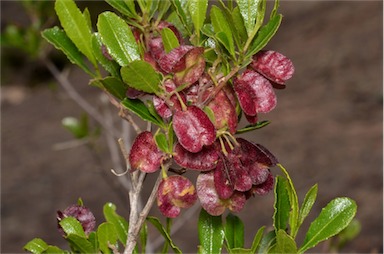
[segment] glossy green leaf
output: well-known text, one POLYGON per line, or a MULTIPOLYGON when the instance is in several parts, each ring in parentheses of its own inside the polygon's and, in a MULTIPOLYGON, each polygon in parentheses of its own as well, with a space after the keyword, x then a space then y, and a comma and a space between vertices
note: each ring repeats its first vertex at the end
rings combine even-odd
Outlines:
POLYGON ((123 245, 125 245, 127 240, 128 224, 128 222, 121 216, 116 213, 116 207, 114 204, 110 203, 106 203, 103 208, 103 213, 106 220, 108 222, 114 225, 115 227, 118 238, 123 245))
POLYGON ((219 40, 225 47, 229 52, 230 54, 234 55, 234 44, 231 30, 227 20, 224 14, 221 9, 220 9, 216 6, 212 6, 210 13, 211 20, 212 26, 213 24, 214 31, 219 40))
POLYGON ((147 219, 151 224, 157 228, 160 233, 164 238, 165 240, 169 245, 175 253, 182 253, 182 252, 174 243, 166 229, 163 226, 158 218, 150 216, 148 216, 147 219))
POLYGON ((84 237, 80 236, 76 234, 70 234, 66 236, 66 239, 70 244, 72 251, 80 253, 96 253, 96 251, 94 248, 93 244, 84 237))
MULTIPOLYGON (((186 29, 179 16, 176 11, 172 11, 168 16, 166 20, 167 21, 173 24, 181 34, 183 38, 189 36, 189 32, 186 29)), ((168 1, 164 1, 162 2, 166 2, 168 1)))
POLYGON ((289 214, 289 218, 290 234, 293 238, 295 238, 298 230, 299 208, 298 197, 292 181, 287 171, 281 164, 277 164, 283 172, 284 173, 287 180, 287 191, 289 199, 291 210, 289 214))
POLYGON ((105 70, 115 77, 120 78, 120 66, 115 61, 107 59, 104 55, 102 49, 102 43, 100 35, 98 33, 94 33, 92 36, 92 49, 95 56, 97 60, 102 66, 105 70))
POLYGON ((90 232, 90 233, 88 237, 88 240, 91 244, 95 250, 99 249, 99 246, 97 237, 97 233, 94 231, 90 232))
POLYGON ((24 245, 23 249, 24 249, 27 251, 31 252, 35 254, 40 254, 44 252, 48 247, 48 245, 45 241, 40 238, 34 238, 34 239, 30 241, 25 245, 24 245))
POLYGON ((213 216, 209 214, 202 208, 198 220, 198 232, 200 243, 204 250, 208 253, 221 253, 221 251, 224 239, 224 231, 221 216, 213 216))
POLYGON ((281 176, 277 176, 276 179, 275 187, 274 191, 275 197, 274 208, 273 223, 275 231, 278 232, 280 229, 285 230, 287 229, 287 225, 289 216, 289 212, 291 208, 290 206, 290 202, 288 193, 287 188, 288 188, 288 184, 287 180, 283 177, 281 176))
POLYGON ((355 215, 357 210, 357 206, 354 200, 349 198, 343 197, 341 198, 336 198, 327 204, 326 208, 323 208, 320 214, 311 224, 306 234, 303 245, 300 247, 299 252, 303 253, 307 250, 315 246, 319 243, 337 234, 349 225, 355 215))
POLYGON ((168 28, 163 28, 161 31, 161 35, 165 51, 168 53, 173 49, 179 46, 179 42, 176 36, 172 30, 168 28))
POLYGON ((135 9, 135 5, 133 0, 128 0, 124 1, 120 0, 106 0, 107 3, 120 12, 125 15, 131 18, 137 18, 138 16, 135 9))
POLYGON ((241 15, 242 15, 244 23, 244 25, 248 34, 248 36, 250 36, 254 28, 257 15, 258 15, 258 7, 260 0, 237 0, 237 3, 239 7, 241 15))
POLYGON ((298 227, 300 227, 302 224, 304 220, 308 215, 311 210, 313 205, 315 202, 317 196, 317 192, 318 188, 316 183, 314 186, 312 186, 310 190, 306 193, 303 203, 300 208, 299 213, 298 227))
POLYGON ((160 74, 156 72, 153 68, 148 62, 141 60, 136 60, 123 67, 121 70, 122 80, 131 87, 144 92, 158 94, 161 92, 160 84, 161 80, 160 74))
POLYGON ((63 250, 56 246, 49 245, 48 248, 42 253, 53 254, 65 254, 70 252, 63 250))
POLYGON ((72 217, 64 217, 59 223, 63 229, 64 232, 68 235, 76 235, 81 237, 86 238, 86 235, 83 228, 81 224, 76 218, 72 217))
POLYGON ((145 121, 149 121, 159 126, 163 126, 164 124, 165 123, 161 122, 155 117, 151 114, 147 107, 141 100, 137 99, 130 99, 126 98, 121 102, 124 107, 125 107, 137 115, 145 121))
POLYGON ((276 243, 273 247, 269 252, 272 253, 297 253, 297 250, 296 243, 292 237, 286 233, 286 231, 282 229, 279 229, 276 236, 276 243))
POLYGON ((126 92, 128 87, 119 79, 114 77, 109 76, 104 78, 91 80, 90 85, 103 88, 112 95, 116 97, 117 99, 122 100, 126 97, 126 92))
POLYGON ((109 244, 114 245, 117 243, 118 236, 114 225, 113 224, 108 222, 103 222, 105 223, 100 224, 97 230, 97 236, 99 245, 99 249, 104 253, 110 253, 109 244))
POLYGON ((277 31, 281 23, 282 17, 280 13, 269 20, 269 22, 264 26, 262 26, 254 39, 247 53, 247 57, 251 57, 267 45, 267 44, 277 31))
POLYGON ((84 62, 84 56, 63 30, 55 26, 55 27, 47 29, 42 32, 42 36, 57 49, 62 51, 68 58, 72 63, 78 65, 82 69, 88 74, 92 76, 96 76, 95 75, 84 62))
POLYGON ((256 252, 263 237, 264 229, 265 231, 265 226, 264 226, 260 228, 255 235, 252 243, 251 249, 251 253, 256 253, 256 252))
POLYGON ((111 12, 103 12, 98 18, 97 27, 103 43, 107 48, 110 55, 122 66, 126 66, 132 61, 140 59, 140 55, 139 51, 138 46, 134 37, 131 30, 126 22, 121 18, 115 14, 111 12))
POLYGON ((254 124, 245 126, 245 127, 240 129, 236 131, 236 134, 239 134, 255 130, 255 129, 259 129, 264 127, 268 125, 269 123, 270 125, 270 121, 264 120, 265 121, 261 121, 254 124))
POLYGON ((247 33, 240 11, 239 7, 238 6, 234 8, 231 14, 232 18, 232 23, 233 21, 232 27, 236 30, 240 40, 243 42, 245 42, 246 41, 248 37, 247 33))
POLYGON ((179 18, 182 25, 188 36, 192 35, 191 34, 190 24, 188 21, 187 15, 185 11, 183 11, 187 9, 184 9, 182 4, 180 0, 171 0, 172 3, 174 7, 175 11, 175 12, 179 18))
POLYGON ((92 31, 92 27, 91 16, 88 8, 86 7, 83 12, 84 19, 85 19, 88 26, 88 28, 91 32, 92 31))
POLYGON ((161 132, 157 132, 154 137, 157 145, 160 150, 166 153, 168 153, 173 152, 169 150, 168 142, 165 134, 161 132))
POLYGON ((240 218, 236 216, 231 213, 229 213, 226 218, 226 221, 224 229, 225 235, 225 239, 229 248, 231 249, 236 248, 243 248, 244 244, 244 225, 240 218))
POLYGON ((192 0, 188 1, 188 10, 192 19, 194 26, 196 34, 199 34, 200 30, 202 27, 204 23, 206 17, 206 13, 208 5, 208 0, 192 0))
POLYGON ((171 2, 169 1, 159 1, 158 9, 157 12, 158 10, 157 20, 161 20, 165 14, 166 14, 169 9, 171 5, 171 2))
POLYGON ((77 47, 90 61, 96 67, 96 60, 94 56, 92 51, 91 40, 91 31, 88 25, 88 22, 82 12, 78 8, 73 0, 57 0, 55 3, 55 10, 59 18, 60 22, 66 33, 71 40, 77 47))
POLYGON ((256 253, 268 253, 269 250, 275 245, 276 241, 276 232, 273 230, 264 235, 263 236, 261 240, 256 253))
POLYGON ((233 56, 235 55, 234 51, 234 47, 232 38, 227 36, 228 35, 224 32, 223 31, 216 33, 216 38, 225 48, 229 53, 229 54, 233 56))

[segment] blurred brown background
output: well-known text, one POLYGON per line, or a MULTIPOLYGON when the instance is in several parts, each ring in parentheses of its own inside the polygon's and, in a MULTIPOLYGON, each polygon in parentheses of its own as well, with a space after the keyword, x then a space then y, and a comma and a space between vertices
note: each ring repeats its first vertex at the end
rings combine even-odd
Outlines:
MULTIPOLYGON (((338 196, 349 196, 358 203, 357 219, 361 222, 362 230, 359 236, 345 247, 342 252, 357 253, 382 253, 383 240, 383 149, 382 77, 383 63, 383 1, 282 1, 280 11, 285 16, 279 31, 266 48, 279 51, 292 59, 296 68, 295 76, 289 81, 285 90, 277 90, 278 106, 273 112, 261 117, 272 122, 269 126, 254 132, 248 137, 270 149, 289 171, 298 191, 300 202, 305 193, 313 184, 318 183, 319 191, 317 200, 308 220, 313 219, 330 200, 338 196)), ((22 246, 34 237, 41 237, 49 243, 65 247, 64 243, 56 229, 55 212, 75 202, 79 196, 95 212, 98 222, 102 221, 102 207, 104 203, 110 201, 118 205, 118 213, 128 215, 128 207, 126 197, 117 194, 107 183, 101 172, 109 172, 111 164, 102 139, 99 145, 101 155, 104 159, 101 165, 85 146, 59 151, 52 149, 55 145, 73 138, 61 125, 61 119, 67 116, 81 116, 81 109, 49 78, 42 78, 46 73, 40 73, 26 61, 22 61, 13 69, 7 68, 2 56, 1 119, 2 148, 1 165, 1 253, 13 253, 22 252, 22 246), (37 78, 33 85, 28 85, 36 74, 37 78)), ((244 220, 247 236, 252 237, 259 227, 272 225, 273 193, 266 196, 253 198, 239 215, 244 220)), ((175 243, 187 253, 197 252, 196 214, 185 222, 182 230, 175 235, 175 243)), ((88 77, 74 67, 69 78, 89 101, 98 103, 98 91, 88 86, 88 77)), ((7 2, 1 1, 2 28, 9 23, 22 23, 19 2, 7 2)), ((322 252, 324 246, 320 246, 313 252, 322 252)), ((307 223, 301 230, 306 231, 307 223)), ((245 243, 250 245, 251 238, 245 243)))

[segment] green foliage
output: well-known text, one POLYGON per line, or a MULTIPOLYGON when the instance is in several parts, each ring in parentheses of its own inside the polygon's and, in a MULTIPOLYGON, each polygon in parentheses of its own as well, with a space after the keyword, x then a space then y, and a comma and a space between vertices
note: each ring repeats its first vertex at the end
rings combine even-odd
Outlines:
MULTIPOLYGON (((157 112, 152 101, 127 98, 127 90, 131 88, 147 94, 157 95, 167 103, 172 103, 170 97, 176 94, 183 105, 179 92, 189 84, 182 83, 173 93, 167 93, 164 83, 172 73, 164 74, 158 64, 144 59, 149 47, 145 42, 145 38, 152 36, 161 36, 165 54, 180 46, 179 39, 171 27, 157 28, 161 20, 170 21, 194 46, 204 46, 204 65, 196 66, 208 69, 213 83, 216 87, 220 86, 218 76, 227 78, 227 82, 250 63, 253 55, 265 47, 278 30, 282 20, 282 15, 278 13, 279 2, 276 0, 268 20, 266 20, 266 0, 256 0, 218 1, 219 5, 213 5, 208 9, 208 0, 135 1, 106 0, 119 14, 109 11, 102 12, 97 18, 96 27, 92 24, 88 9, 81 11, 73 0, 56 0, 55 7, 62 29, 57 26, 44 30, 41 34, 44 39, 65 54, 72 63, 78 66, 92 77, 90 84, 101 89, 110 96, 121 109, 131 112, 143 120, 159 126, 154 136, 157 147, 168 155, 172 157, 175 133, 172 128, 172 120, 164 119, 157 112), (102 75, 99 65, 105 69, 108 74, 102 75)), ((314 205, 317 195, 317 184, 307 192, 301 206, 292 180, 283 166, 278 164, 283 174, 276 177, 274 192, 274 212, 272 220, 273 230, 265 232, 266 227, 261 227, 254 235, 252 245, 248 248, 244 246, 244 224, 239 217, 229 213, 224 219, 220 216, 211 216, 202 208, 198 221, 198 234, 200 242, 197 253, 221 253, 224 246, 229 253, 303 253, 320 243, 340 233, 339 246, 356 236, 360 229, 358 224, 350 224, 356 213, 357 206, 354 201, 348 198, 335 198, 327 204, 305 233, 305 240, 300 245, 295 238, 314 205)), ((26 244, 23 249, 33 253, 109 253, 117 251, 127 243, 129 224, 125 218, 116 213, 116 206, 108 202, 103 208, 105 221, 100 224, 96 230, 86 235, 80 221, 73 217, 65 217, 59 223, 65 233, 64 238, 69 243, 70 251, 65 251, 46 243, 37 237, 26 244)), ((176 253, 182 253, 173 240, 171 233, 171 219, 165 227, 157 218, 148 216, 146 221, 153 225, 165 239, 163 253, 167 252, 169 247, 176 253)), ((75 137, 80 139, 90 135, 87 117, 79 119, 67 118, 62 123, 75 137)), ((20 46, 23 37, 12 27, 8 27, 2 39, 20 46)), ((146 251, 148 233, 146 223, 141 229, 136 250, 146 251)), ((270 121, 261 121, 237 130, 236 134, 252 131, 268 125, 270 121)), ((200 56, 191 54, 184 57, 192 62, 182 63, 192 69, 200 56)), ((214 111, 208 107, 204 109, 214 123, 215 117, 214 111)), ((188 75, 189 68, 183 75, 188 75)))
POLYGON ((214 216, 210 215, 202 208, 201 210, 198 222, 198 232, 200 243, 202 249, 202 253, 220 253, 222 248, 223 243, 225 234, 221 216, 214 216))

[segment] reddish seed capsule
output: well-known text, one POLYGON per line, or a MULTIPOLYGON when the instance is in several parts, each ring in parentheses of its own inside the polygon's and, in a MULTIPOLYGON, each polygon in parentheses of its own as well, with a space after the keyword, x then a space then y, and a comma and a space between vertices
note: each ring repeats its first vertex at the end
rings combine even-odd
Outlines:
POLYGON ((164 154, 157 146, 154 140, 152 133, 147 131, 144 131, 137 136, 132 146, 129 156, 129 160, 131 167, 132 171, 138 169, 142 171, 147 173, 151 173, 156 171, 160 168, 162 157, 163 159, 164 154))
POLYGON ((176 111, 173 117, 173 128, 179 142, 184 148, 190 152, 195 153, 200 152, 205 144, 207 146, 213 144, 216 138, 216 132, 214 126, 206 114, 199 108, 195 106, 188 106, 186 111, 176 111))
POLYGON ((185 168, 193 170, 203 171, 207 171, 215 168, 219 157, 218 151, 213 146, 209 146, 203 147, 201 151, 196 153, 192 153, 187 150, 179 143, 176 143, 174 150, 174 159, 177 164, 185 168))
POLYGON ((274 109, 276 105, 277 101, 273 88, 271 84, 268 80, 258 73, 249 69, 244 71, 240 76, 234 79, 234 89, 236 93, 239 103, 245 114, 252 116, 254 116, 258 113, 267 113, 274 109))
MULTIPOLYGON (((84 231, 87 235, 92 231, 94 230, 96 223, 96 222, 95 218, 93 214, 89 209, 84 206, 80 206, 80 205, 75 204, 66 208, 63 212, 59 211, 57 213, 57 219, 59 223, 63 218, 68 217, 73 217, 77 219, 81 224, 84 230, 84 231)), ((59 231, 64 235, 64 232, 60 225, 58 224, 59 231)))
POLYGON ((197 196, 195 188, 189 179, 182 176, 175 175, 163 179, 159 186, 157 194, 157 204, 162 214, 167 217, 172 218, 177 217, 180 213, 181 208, 187 208, 193 205, 197 199, 197 196))
POLYGON ((258 72, 265 76, 265 77, 278 84, 283 84, 292 77, 294 72, 294 68, 293 64, 290 59, 289 59, 280 53, 270 50, 266 51, 261 51, 253 56, 253 60, 250 66, 258 72))

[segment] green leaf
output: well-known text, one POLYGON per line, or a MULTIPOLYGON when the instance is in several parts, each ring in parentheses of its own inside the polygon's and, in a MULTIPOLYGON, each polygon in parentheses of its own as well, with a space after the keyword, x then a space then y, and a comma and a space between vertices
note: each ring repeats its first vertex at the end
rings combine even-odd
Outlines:
POLYGON ((252 253, 252 250, 251 249, 241 248, 233 248, 231 249, 230 249, 229 253, 236 254, 248 254, 252 253))
POLYGON ((127 240, 128 224, 128 222, 121 216, 116 213, 116 207, 114 204, 110 203, 106 203, 103 208, 103 213, 106 220, 108 222, 114 225, 115 227, 118 238, 123 245, 125 245, 127 240))
POLYGON ((87 253, 96 253, 96 251, 94 248, 94 247, 90 241, 89 241, 84 237, 80 236, 76 234, 70 234, 66 236, 66 240, 70 243, 71 248, 74 252, 87 253))
POLYGON ((48 247, 43 253, 51 254, 55 253, 56 254, 64 254, 69 252, 64 250, 63 250, 56 246, 49 245, 48 247))
POLYGON ((138 90, 149 93, 160 94, 161 90, 160 86, 161 78, 160 74, 156 72, 153 68, 148 62, 141 60, 136 60, 123 67, 121 70, 122 80, 130 86, 138 90))
POLYGON ((229 213, 226 218, 226 223, 224 229, 225 235, 225 239, 229 248, 231 249, 236 248, 242 248, 244 245, 244 225, 240 218, 230 213, 229 213))
POLYGON ((34 239, 30 241, 25 245, 24 245, 23 249, 24 249, 27 251, 31 252, 35 254, 40 254, 44 252, 48 247, 48 245, 45 241, 40 238, 34 238, 34 239))
POLYGON ((262 239, 264 230, 265 230, 265 226, 264 226, 260 228, 255 235, 252 243, 251 249, 251 253, 256 253, 257 250, 262 239))
POLYGON ((112 95, 116 97, 117 99, 122 100, 126 97, 127 86, 119 79, 114 77, 109 76, 101 79, 94 79, 90 81, 90 85, 103 88, 112 95))
POLYGON ((80 139, 85 137, 88 136, 89 132, 88 123, 88 119, 86 115, 83 115, 79 121, 77 118, 71 117, 65 117, 62 121, 62 125, 72 133, 75 137, 75 138, 80 139))
POLYGON ((165 152, 166 153, 170 153, 173 152, 169 150, 168 142, 167 138, 165 134, 161 132, 157 132, 154 137, 157 145, 161 151, 165 152))
POLYGON ((141 229, 140 230, 139 236, 140 236, 141 253, 146 253, 146 247, 148 235, 148 229, 147 224, 148 223, 144 222, 141 229))
POLYGON ((71 235, 76 235, 81 237, 86 238, 86 235, 83 228, 81 224, 76 218, 72 217, 64 217, 59 223, 63 229, 64 232, 68 235, 73 234, 71 235))
POLYGON ((289 215, 290 235, 294 238, 295 238, 298 230, 299 208, 298 197, 292 181, 287 171, 281 164, 277 164, 283 172, 285 176, 288 181, 287 187, 287 191, 291 208, 289 215))
POLYGON ((100 35, 98 33, 94 33, 92 37, 92 46, 93 52, 98 62, 102 65, 105 70, 115 77, 120 78, 120 66, 115 61, 107 59, 104 55, 102 49, 103 46, 100 35))
POLYGON ((336 198, 327 204, 326 208, 323 208, 320 214, 311 224, 306 234, 303 245, 300 247, 299 252, 303 253, 307 250, 315 246, 320 242, 326 240, 331 237, 337 234, 349 225, 356 213, 357 207, 355 201, 349 198, 343 197, 341 198, 336 198))
POLYGON ((297 249, 296 244, 293 238, 289 235, 282 229, 279 229, 276 236, 276 243, 272 249, 271 248, 270 253, 297 253, 297 249))
POLYGON ((267 234, 263 236, 258 247, 257 252, 258 253, 268 253, 268 252, 276 242, 276 232, 273 230, 267 233, 267 234))
POLYGON ((212 6, 210 13, 211 20, 214 30, 219 41, 223 44, 230 54, 234 56, 234 44, 231 30, 227 20, 224 14, 221 10, 221 9, 216 6, 212 6))
POLYGON ((183 28, 186 32, 189 37, 191 35, 191 31, 187 17, 186 12, 185 14, 184 9, 182 5, 180 0, 171 0, 172 3, 174 7, 176 13, 179 18, 181 23, 183 26, 183 28))
POLYGON ((206 17, 206 13, 208 5, 208 0, 191 0, 189 1, 188 2, 188 9, 193 22, 196 34, 198 35, 204 23, 206 17))
POLYGON ((75 64, 85 71, 88 74, 92 76, 96 76, 95 75, 84 62, 84 56, 63 30, 56 26, 55 27, 47 29, 42 32, 42 37, 46 39, 50 43, 57 49, 62 51, 73 64, 75 64))
MULTIPOLYGON (((188 37, 189 36, 189 32, 186 29, 184 25, 181 20, 176 11, 172 11, 168 16, 166 20, 167 21, 173 24, 181 34, 183 38, 184 37, 188 37)), ((162 2, 166 2, 168 1, 164 1, 162 2)))
POLYGON ((203 209, 201 209, 198 222, 198 230, 200 243, 204 250, 208 253, 221 253, 221 251, 224 239, 224 229, 223 229, 221 216, 213 216, 209 214, 203 209))
POLYGON ((124 0, 126 1, 118 0, 106 0, 107 3, 120 12, 125 15, 131 18, 137 18, 138 16, 135 9, 135 5, 133 0, 124 0))
POLYGON ((137 99, 131 99, 125 98, 121 103, 122 105, 137 115, 145 121, 149 121, 161 127, 164 127, 164 122, 161 122, 155 117, 151 114, 147 107, 141 100, 137 99))
POLYGON ((179 46, 179 42, 176 36, 172 30, 168 28, 163 28, 161 31, 161 35, 165 51, 168 53, 173 49, 178 47, 179 46))
POLYGON ((158 230, 165 240, 169 245, 175 253, 182 253, 180 249, 176 246, 165 228, 163 226, 157 217, 148 216, 146 220, 153 224, 158 230))
POLYGON ((318 188, 316 183, 315 185, 311 187, 311 189, 307 192, 302 205, 300 208, 299 215, 298 226, 299 228, 302 224, 304 220, 308 215, 311 210, 313 205, 315 202, 317 196, 317 192, 318 188))
POLYGON ((88 237, 88 241, 92 244, 93 249, 98 250, 99 248, 98 240, 97 237, 97 233, 94 231, 90 232, 90 233, 88 237))
POLYGON ((157 20, 161 20, 165 14, 166 14, 169 9, 171 5, 171 2, 169 1, 159 1, 158 11, 157 20))
POLYGON ((249 37, 254 29, 256 17, 258 16, 258 7, 260 0, 237 0, 237 3, 239 7, 244 23, 244 25, 249 37))
MULTIPOLYGON (((239 38, 239 39, 241 42, 245 42, 246 41, 248 37, 246 29, 241 15, 240 10, 238 6, 236 6, 233 10, 231 14, 233 23, 231 27, 233 27, 234 30, 235 28, 239 38)), ((234 33, 233 31, 232 29, 232 33, 234 33)))
POLYGON ((89 27, 88 22, 82 12, 78 8, 73 0, 57 0, 55 3, 55 10, 59 18, 60 22, 66 33, 71 40, 77 47, 90 61, 96 67, 96 60, 94 56, 92 51, 91 40, 91 31, 89 27))
POLYGON ((99 15, 97 24, 98 30, 101 36, 102 41, 106 46, 110 55, 122 66, 126 66, 132 61, 140 59, 140 55, 139 51, 138 46, 134 37, 131 30, 126 22, 115 14, 111 12, 104 12, 99 15))
POLYGON ((110 253, 109 246, 109 244, 114 245, 117 243, 118 236, 114 225, 113 224, 108 222, 103 222, 105 223, 100 224, 97 230, 97 236, 100 250, 104 253, 110 253))
POLYGON ((268 125, 269 123, 270 125, 270 121, 264 120, 265 121, 261 121, 251 125, 248 125, 243 128, 236 131, 236 134, 239 134, 255 130, 255 129, 259 129, 264 127, 268 125))
POLYGON ((278 232, 280 229, 285 230, 287 229, 287 224, 289 216, 290 206, 289 196, 287 191, 288 187, 288 183, 286 179, 285 178, 281 176, 277 176, 276 178, 276 182, 274 192, 275 193, 274 212, 273 218, 275 231, 278 232))
POLYGON ((253 41, 247 53, 247 57, 251 57, 267 45, 267 44, 270 40, 275 34, 281 24, 282 16, 283 15, 279 14, 269 20, 269 21, 265 26, 261 27, 259 31, 253 41))

